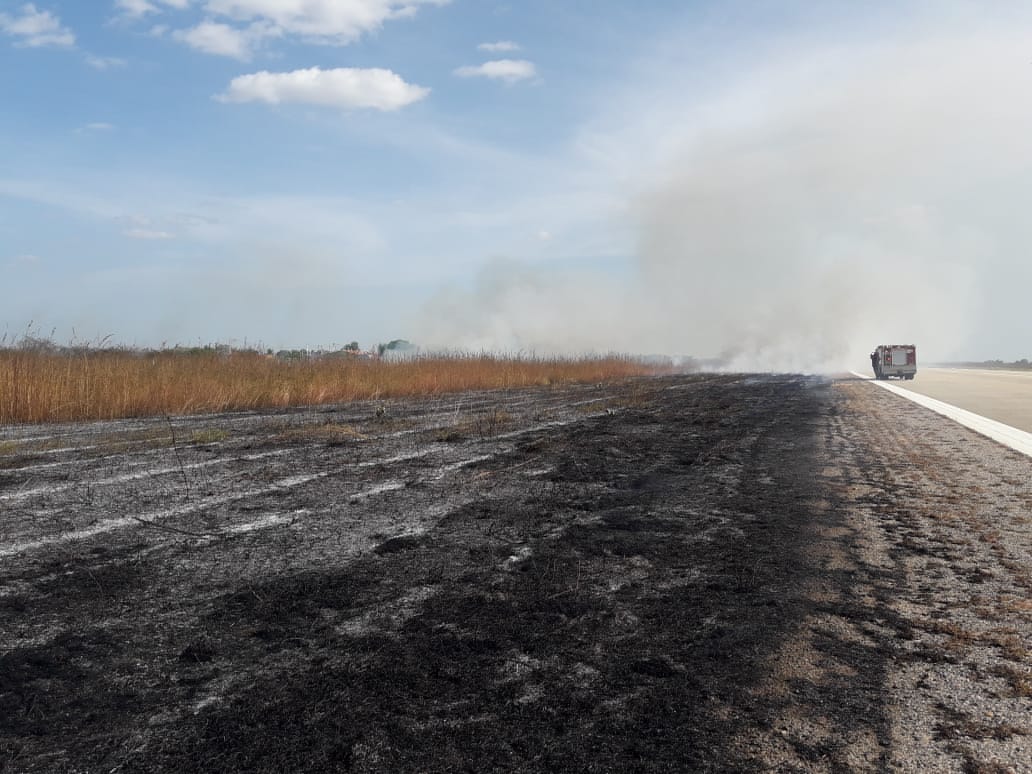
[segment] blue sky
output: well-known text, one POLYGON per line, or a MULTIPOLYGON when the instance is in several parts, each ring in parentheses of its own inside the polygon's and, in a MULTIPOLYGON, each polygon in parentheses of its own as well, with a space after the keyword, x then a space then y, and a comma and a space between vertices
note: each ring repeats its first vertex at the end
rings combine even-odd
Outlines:
POLYGON ((1028 224, 1021 202, 1028 201, 1032 28, 1020 4, 735 2, 498 2, 483 0, 0 0, 0 328, 11 338, 24 332, 141 345, 244 342, 277 348, 379 342, 402 336, 434 347, 575 352, 609 350, 731 356, 742 366, 774 368, 850 364, 883 339, 920 341, 932 357, 1030 357, 1028 224))

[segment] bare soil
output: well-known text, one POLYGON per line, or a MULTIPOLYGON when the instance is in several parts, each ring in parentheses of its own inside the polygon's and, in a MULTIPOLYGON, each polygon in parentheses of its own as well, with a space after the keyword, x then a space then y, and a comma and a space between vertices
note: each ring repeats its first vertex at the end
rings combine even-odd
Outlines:
POLYGON ((794 376, 696 375, 315 409, 0 430, 0 769, 6 772, 283 771, 402 772, 1032 771, 1032 462, 861 380, 794 376))

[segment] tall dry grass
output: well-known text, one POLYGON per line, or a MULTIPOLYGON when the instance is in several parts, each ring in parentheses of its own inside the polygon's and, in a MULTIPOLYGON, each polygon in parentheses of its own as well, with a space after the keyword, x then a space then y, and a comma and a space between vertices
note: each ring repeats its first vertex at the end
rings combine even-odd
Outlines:
POLYGON ((657 367, 631 357, 550 358, 502 357, 492 355, 425 357, 394 361, 329 358, 286 361, 251 351, 161 351, 105 350, 17 347, 0 350, 0 424, 72 421, 258 409, 449 393, 475 389, 502 389, 579 382, 597 382, 657 372, 657 367))

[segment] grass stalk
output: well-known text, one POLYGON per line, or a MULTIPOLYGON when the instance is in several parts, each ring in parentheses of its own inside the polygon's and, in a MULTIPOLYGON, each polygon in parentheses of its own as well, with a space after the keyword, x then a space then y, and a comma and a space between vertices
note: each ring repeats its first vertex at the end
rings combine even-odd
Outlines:
POLYGON ((452 393, 473 390, 600 382, 658 372, 659 367, 633 357, 509 357, 490 355, 428 356, 397 360, 374 360, 334 357, 286 360, 253 351, 195 350, 136 351, 132 349, 0 348, 0 424, 95 420, 274 408, 452 393))

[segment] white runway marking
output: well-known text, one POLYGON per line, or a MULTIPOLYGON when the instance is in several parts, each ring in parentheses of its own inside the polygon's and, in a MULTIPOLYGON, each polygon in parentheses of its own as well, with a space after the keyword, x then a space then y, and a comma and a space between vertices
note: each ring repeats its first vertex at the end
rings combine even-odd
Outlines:
POLYGON ((876 380, 869 376, 852 371, 853 375, 871 382, 878 386, 904 398, 930 409, 1027 456, 1032 457, 1032 434, 1005 424, 992 420, 958 407, 902 388, 885 381, 876 380))

